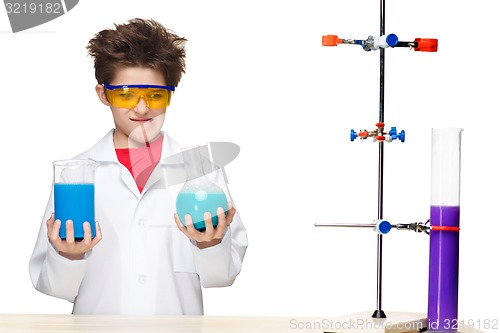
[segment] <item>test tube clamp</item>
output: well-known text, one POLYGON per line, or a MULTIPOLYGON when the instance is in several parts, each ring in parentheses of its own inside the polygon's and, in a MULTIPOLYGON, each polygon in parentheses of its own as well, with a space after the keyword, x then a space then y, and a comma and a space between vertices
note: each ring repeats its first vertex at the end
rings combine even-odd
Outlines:
POLYGON ((415 51, 428 52, 436 52, 438 48, 438 40, 431 38, 416 38, 412 41, 400 41, 396 34, 390 33, 392 34, 383 35, 379 37, 369 36, 365 40, 355 39, 344 39, 340 38, 336 35, 326 35, 322 37, 322 46, 336 46, 340 44, 345 44, 358 45, 362 46, 363 50, 368 51, 377 50, 381 48, 385 48, 406 47, 415 51))
POLYGON ((403 130, 399 133, 397 132, 397 128, 393 127, 388 131, 384 131, 385 124, 383 122, 379 122, 374 125, 377 127, 375 130, 369 131, 365 129, 355 133, 354 129, 351 129, 350 136, 350 140, 353 141, 358 137, 362 140, 365 140, 369 138, 372 138, 374 142, 391 142, 398 139, 402 142, 405 142, 405 131, 403 130))
POLYGON ((369 228, 381 235, 385 235, 389 233, 392 229, 399 230, 404 230, 413 231, 417 233, 424 233, 429 235, 431 231, 445 231, 456 232, 460 231, 460 227, 448 226, 430 226, 430 218, 425 222, 421 222, 403 223, 393 224, 386 220, 375 220, 371 223, 364 223, 366 224, 358 223, 315 223, 315 227, 336 227, 359 228, 369 228))

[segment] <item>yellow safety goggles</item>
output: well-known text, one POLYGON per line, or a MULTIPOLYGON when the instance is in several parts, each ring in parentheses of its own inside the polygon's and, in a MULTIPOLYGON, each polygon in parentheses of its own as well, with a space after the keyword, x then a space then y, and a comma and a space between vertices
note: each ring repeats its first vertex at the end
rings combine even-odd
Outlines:
POLYGON ((172 93, 175 89, 175 86, 150 85, 113 85, 103 84, 107 100, 114 106, 116 107, 129 109, 135 107, 139 102, 141 98, 145 101, 148 108, 151 109, 155 109, 166 108, 170 103, 172 93))

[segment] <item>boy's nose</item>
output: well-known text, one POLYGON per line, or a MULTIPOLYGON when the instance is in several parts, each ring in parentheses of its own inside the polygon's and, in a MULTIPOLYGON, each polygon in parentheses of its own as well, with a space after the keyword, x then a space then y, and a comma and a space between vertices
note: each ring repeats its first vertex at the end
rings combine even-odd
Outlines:
POLYGON ((139 101, 134 110, 135 112, 143 114, 147 113, 149 110, 149 109, 145 100, 141 97, 139 100, 139 101))

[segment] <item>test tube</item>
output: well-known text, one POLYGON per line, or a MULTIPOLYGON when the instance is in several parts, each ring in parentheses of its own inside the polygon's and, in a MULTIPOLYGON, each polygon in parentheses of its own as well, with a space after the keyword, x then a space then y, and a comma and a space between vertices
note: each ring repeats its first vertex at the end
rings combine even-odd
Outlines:
POLYGON ((458 294, 459 252, 459 232, 446 230, 432 230, 432 226, 441 226, 460 227, 460 169, 461 147, 461 128, 444 128, 442 129, 432 129, 431 168, 431 203, 430 222, 431 226, 430 237, 429 270, 428 301, 428 332, 457 332, 458 326, 458 294))

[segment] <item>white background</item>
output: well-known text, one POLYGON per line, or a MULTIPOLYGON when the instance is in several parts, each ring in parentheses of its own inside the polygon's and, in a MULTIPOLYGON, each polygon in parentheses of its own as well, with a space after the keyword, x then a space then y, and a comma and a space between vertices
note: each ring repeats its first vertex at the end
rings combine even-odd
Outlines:
MULTIPOLYGON (((187 71, 175 94, 163 129, 183 145, 216 141, 231 141, 241 146, 240 156, 226 168, 233 200, 247 228, 250 244, 241 274, 231 288, 204 290, 206 315, 337 316, 376 309, 376 236, 370 230, 315 228, 314 222, 351 222, 368 223, 377 217, 377 146, 374 142, 349 142, 349 129, 372 129, 378 120, 379 52, 364 52, 359 46, 341 45, 334 48, 321 47, 322 34, 361 39, 379 32, 379 2, 375 0, 285 1, 156 1, 82 0, 73 10, 49 23, 13 35, 5 11, 0 8, 1 174, 3 194, 1 244, 0 313, 70 313, 72 304, 38 293, 31 284, 27 268, 51 186, 52 161, 70 157, 90 147, 113 127, 111 112, 98 101, 94 91, 95 83, 92 60, 86 54, 85 45, 96 32, 135 17, 154 18, 187 39, 187 71)), ((499 84, 498 41, 499 22, 494 0, 459 1, 409 0, 386 2, 386 33, 395 32, 401 40, 410 41, 417 37, 439 38, 439 53, 422 53, 403 48, 386 50, 386 125, 406 130, 407 142, 386 144, 384 217, 395 224, 423 221, 429 217, 430 179, 430 135, 432 127, 463 127, 459 318, 482 324, 487 320, 500 320, 499 225, 498 215, 500 179, 498 169, 499 84)), ((411 232, 393 231, 384 238, 383 308, 387 311, 427 312, 428 236, 411 232)))

